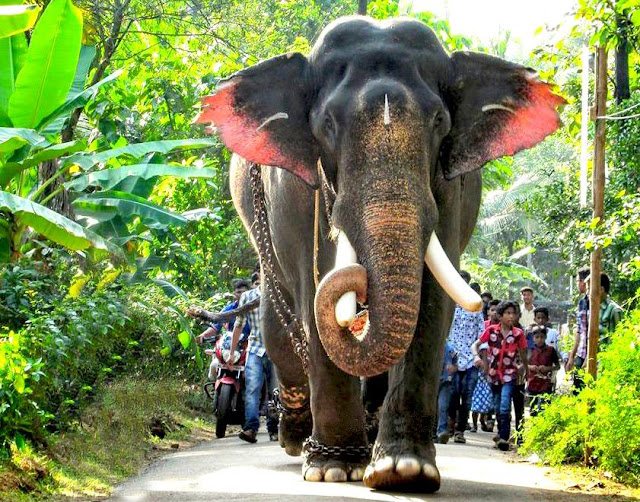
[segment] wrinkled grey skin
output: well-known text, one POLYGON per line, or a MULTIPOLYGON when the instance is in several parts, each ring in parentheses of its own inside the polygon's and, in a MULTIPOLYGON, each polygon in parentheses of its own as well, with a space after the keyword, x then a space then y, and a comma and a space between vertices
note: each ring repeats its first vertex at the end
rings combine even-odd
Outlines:
MULTIPOLYGON (((363 354, 339 353, 355 375, 375 375, 389 370, 366 389, 367 407, 374 411, 381 405, 378 430, 371 459, 331 458, 315 454, 306 456, 302 474, 309 480, 339 481, 364 479, 366 485, 381 489, 433 492, 441 485, 432 441, 444 342, 455 307, 423 263, 430 234, 435 231, 456 268, 476 222, 481 196, 481 170, 483 163, 504 154, 489 145, 510 117, 527 105, 529 73, 525 68, 486 56, 459 54, 449 58, 427 26, 413 20, 397 20, 383 25, 358 16, 331 24, 319 39, 308 60, 298 55, 275 58, 244 71, 229 80, 231 102, 213 120, 225 144, 244 157, 267 165, 269 157, 253 150, 252 136, 266 129, 278 152, 277 167, 261 167, 274 252, 275 275, 288 303, 300 318, 309 339, 310 369, 308 379, 269 300, 273 282, 263 279, 262 326, 267 351, 277 368, 284 407, 295 411, 310 402, 313 421, 308 413, 284 415, 281 422, 280 443, 292 455, 300 454, 303 441, 308 435, 324 445, 342 447, 367 445, 360 379, 339 369, 328 356, 317 331, 314 304, 316 289, 313 276, 314 191, 303 180, 316 184, 315 159, 320 155, 326 178, 337 194, 331 223, 346 233, 368 275, 367 298, 372 328, 363 354), (483 105, 504 102, 516 112, 500 109, 484 112, 483 105), (389 101, 391 125, 383 124, 384 95, 389 101), (230 108, 243 119, 227 128, 230 108), (264 122, 284 109, 288 118, 264 122)), ((230 169, 233 201, 248 232, 255 238, 252 192, 247 161, 235 155, 230 169)), ((325 210, 320 210, 318 265, 321 279, 334 267, 335 251, 325 210)))

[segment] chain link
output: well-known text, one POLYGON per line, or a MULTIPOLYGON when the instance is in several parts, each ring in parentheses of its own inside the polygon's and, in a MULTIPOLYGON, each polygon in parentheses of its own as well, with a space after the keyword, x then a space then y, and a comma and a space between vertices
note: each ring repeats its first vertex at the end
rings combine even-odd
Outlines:
POLYGON ((303 451, 307 457, 310 455, 320 455, 326 458, 343 459, 369 459, 371 455, 371 446, 369 445, 339 447, 341 446, 328 446, 321 443, 311 437, 308 437, 303 444, 303 451))
POLYGON ((308 352, 308 341, 302 325, 287 303, 275 275, 273 261, 273 248, 266 210, 264 191, 261 174, 261 167, 255 163, 250 164, 250 175, 252 187, 255 230, 255 234, 260 262, 265 275, 264 280, 267 285, 266 290, 280 322, 285 329, 293 346, 294 351, 301 360, 304 372, 308 374, 309 357, 308 352))

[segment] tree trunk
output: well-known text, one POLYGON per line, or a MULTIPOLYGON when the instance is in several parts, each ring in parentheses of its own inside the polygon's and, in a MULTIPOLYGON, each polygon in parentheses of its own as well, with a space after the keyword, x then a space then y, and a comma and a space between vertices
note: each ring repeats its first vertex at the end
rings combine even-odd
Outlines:
MULTIPOLYGON (((49 208, 57 212, 70 219, 74 219, 74 213, 69 198, 67 190, 64 189, 45 204, 49 208)), ((57 160, 53 159, 40 164, 38 168, 38 176, 40 185, 50 178, 55 175, 59 168, 57 160)), ((61 176, 45 189, 41 195, 41 199, 46 198, 60 187, 65 182, 65 176, 61 176)))
POLYGON ((615 59, 615 97, 618 104, 625 100, 630 98, 629 71, 628 65, 629 51, 629 43, 627 37, 627 33, 629 22, 626 18, 619 16, 616 21, 617 23, 619 42, 616 48, 615 59))
POLYGON ((358 14, 361 15, 366 15, 367 11, 367 0, 358 0, 358 14))

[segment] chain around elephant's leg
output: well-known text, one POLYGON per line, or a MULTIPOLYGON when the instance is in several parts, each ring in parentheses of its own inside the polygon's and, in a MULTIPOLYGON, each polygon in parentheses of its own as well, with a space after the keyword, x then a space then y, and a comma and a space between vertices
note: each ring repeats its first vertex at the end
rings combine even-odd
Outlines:
POLYGON ((303 445, 304 459, 302 470, 306 481, 344 482, 349 481, 362 481, 365 467, 371 457, 371 448, 367 445, 342 447, 325 445, 312 438, 308 438, 303 445))
POLYGON ((313 421, 309 401, 310 399, 308 383, 302 386, 288 386, 280 384, 275 398, 280 420, 279 438, 281 447, 283 447, 288 455, 297 456, 301 455, 303 443, 311 434, 313 421))

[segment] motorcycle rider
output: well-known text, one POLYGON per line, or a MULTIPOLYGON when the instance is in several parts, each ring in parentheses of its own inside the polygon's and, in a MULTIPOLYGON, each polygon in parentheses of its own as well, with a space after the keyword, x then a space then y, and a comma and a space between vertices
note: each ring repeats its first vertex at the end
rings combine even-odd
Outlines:
MULTIPOLYGON (((249 323, 251 331, 249 338, 245 371, 245 423, 239 435, 240 439, 252 443, 258 441, 256 437, 259 426, 259 408, 263 384, 266 379, 270 400, 275 384, 275 372, 264 348, 259 320, 259 307, 245 314, 237 317, 231 344, 230 359, 238 343, 245 320, 249 323)), ((255 288, 241 295, 238 308, 260 296, 260 276, 258 271, 251 276, 255 288)), ((270 414, 267 417, 267 428, 270 440, 278 441, 278 417, 270 414)))
MULTIPOLYGON (((233 282, 233 289, 234 301, 225 306, 221 313, 232 310, 238 307, 238 303, 242 294, 250 289, 251 289, 251 283, 246 280, 237 280, 233 282)), ((224 323, 220 322, 208 328, 195 338, 197 343, 201 343, 216 336, 224 327, 224 323)), ((246 322, 242 332, 242 339, 244 339, 250 335, 250 328, 248 322, 246 322)), ((235 318, 234 318, 230 320, 229 319, 227 328, 230 332, 233 330, 235 322, 235 318)))

